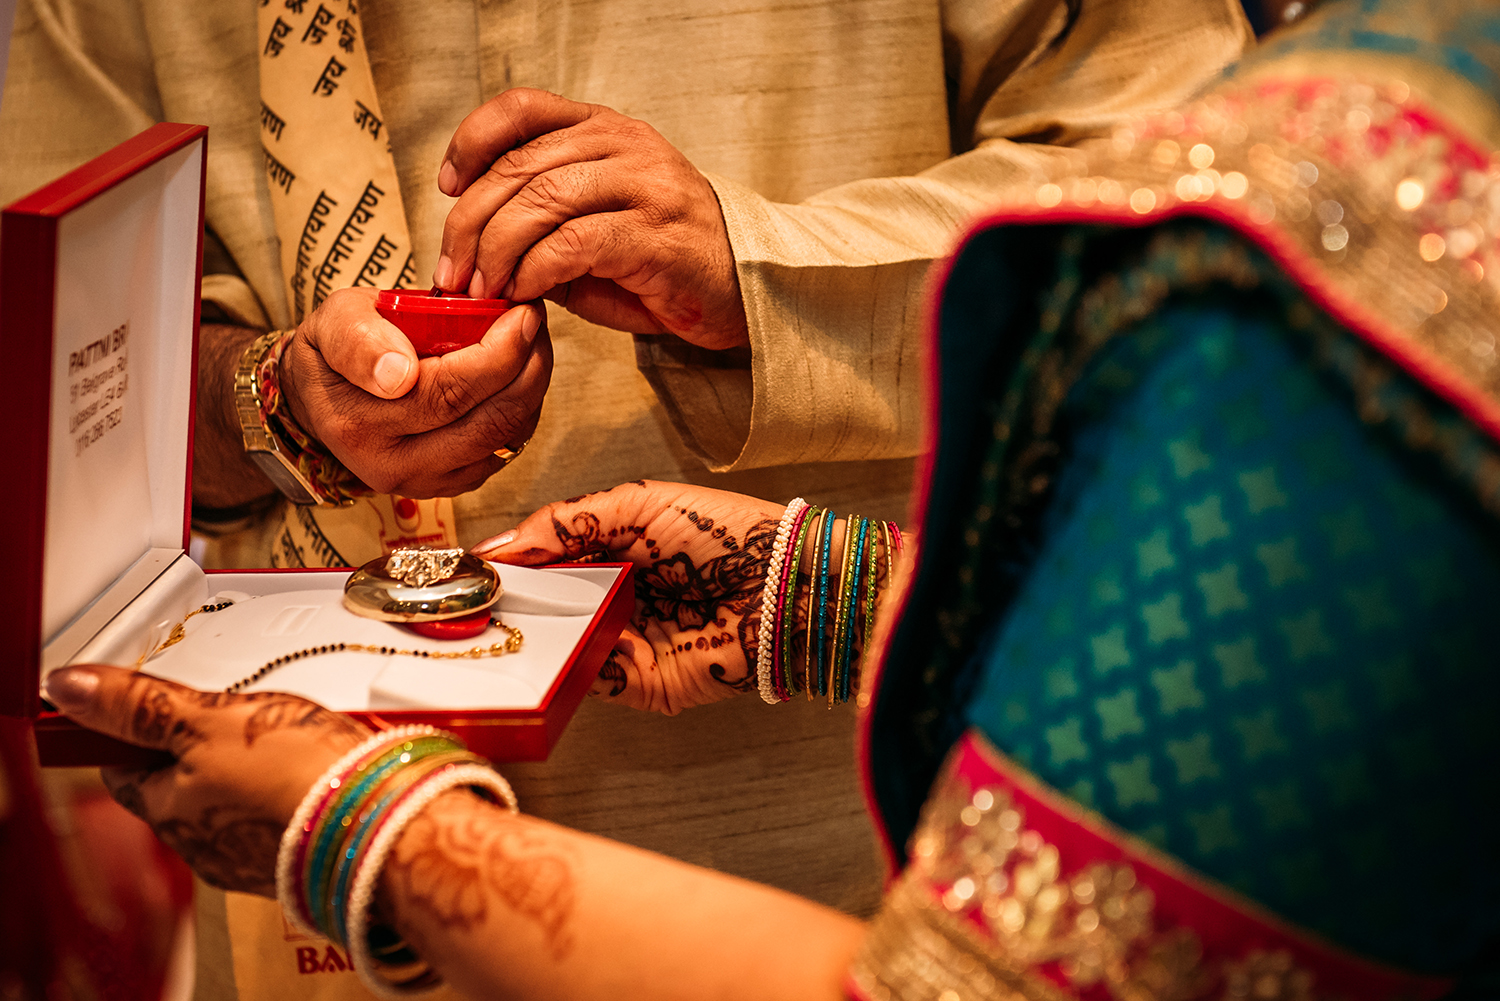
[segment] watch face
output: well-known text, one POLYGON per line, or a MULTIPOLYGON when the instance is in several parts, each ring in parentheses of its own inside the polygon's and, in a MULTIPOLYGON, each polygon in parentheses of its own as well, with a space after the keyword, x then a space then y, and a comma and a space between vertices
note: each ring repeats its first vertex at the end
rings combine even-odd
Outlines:
POLYGON ((318 499, 308 488, 277 453, 260 450, 247 450, 247 454, 280 492, 289 500, 300 505, 312 505, 318 503, 318 499))

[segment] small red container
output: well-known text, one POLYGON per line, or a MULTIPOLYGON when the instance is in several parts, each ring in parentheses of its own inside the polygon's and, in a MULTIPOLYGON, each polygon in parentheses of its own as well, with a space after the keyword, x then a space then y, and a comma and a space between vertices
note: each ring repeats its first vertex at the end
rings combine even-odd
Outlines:
POLYGON ((457 293, 446 293, 438 297, 426 290, 383 290, 377 296, 376 311, 406 334, 420 357, 441 355, 478 342, 496 319, 514 305, 512 301, 501 299, 473 299, 457 293))

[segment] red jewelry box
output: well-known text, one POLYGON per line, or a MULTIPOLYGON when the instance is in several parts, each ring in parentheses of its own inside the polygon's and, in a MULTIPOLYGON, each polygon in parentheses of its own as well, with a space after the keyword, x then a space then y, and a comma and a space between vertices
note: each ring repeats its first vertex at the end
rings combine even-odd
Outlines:
MULTIPOLYGON (((11 530, 0 622, 0 715, 31 718, 43 765, 129 764, 146 760, 152 753, 81 728, 45 707, 40 682, 49 670, 103 654, 124 665, 156 647, 163 629, 226 588, 253 597, 342 589, 346 569, 206 573, 188 558, 192 440, 203 230, 206 126, 159 124, 3 210, 0 221, 0 420, 10 430, 11 530)), ((372 724, 427 723, 457 732, 476 751, 498 761, 544 760, 587 691, 633 609, 632 573, 628 564, 588 564, 546 571, 587 581, 599 595, 552 621, 571 625, 537 637, 527 680, 533 699, 511 699, 504 708, 424 709, 337 706, 372 724)))

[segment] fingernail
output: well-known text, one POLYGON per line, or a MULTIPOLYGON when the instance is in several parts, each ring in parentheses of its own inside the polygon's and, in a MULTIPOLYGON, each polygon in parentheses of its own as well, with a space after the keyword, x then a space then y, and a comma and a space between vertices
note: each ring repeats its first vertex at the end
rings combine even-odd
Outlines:
POLYGON ((485 288, 482 272, 476 268, 470 282, 468 293, 471 298, 481 299, 485 297, 484 292, 485 288))
POLYGON ((96 672, 83 668, 64 668, 52 672, 46 679, 45 688, 48 699, 65 712, 78 711, 87 708, 91 703, 100 682, 100 677, 96 672))
POLYGON ((503 299, 510 299, 514 293, 516 282, 513 275, 507 282, 499 294, 499 297, 503 299))
POLYGON ((445 160, 442 165, 438 177, 439 189, 446 195, 453 196, 457 194, 458 177, 456 169, 450 161, 445 160))
POLYGON ((435 285, 448 291, 454 277, 452 260, 446 255, 441 255, 435 270, 433 280, 435 285))
POLYGON ((540 326, 540 306, 526 307, 525 314, 522 318, 520 332, 522 339, 529 345, 534 341, 540 326))
POLYGON ((374 379, 381 390, 388 395, 395 395, 409 372, 411 362, 404 354, 392 351, 384 354, 378 359, 374 369, 374 379))
POLYGON ((482 555, 504 547, 515 540, 517 534, 513 531, 508 531, 480 543, 473 547, 473 552, 482 555))

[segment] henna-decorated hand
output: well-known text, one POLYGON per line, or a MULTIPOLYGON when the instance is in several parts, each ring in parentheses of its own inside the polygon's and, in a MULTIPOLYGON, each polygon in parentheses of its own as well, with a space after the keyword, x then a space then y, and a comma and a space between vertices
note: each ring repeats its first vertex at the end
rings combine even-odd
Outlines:
POLYGON ((164 752, 160 766, 146 769, 103 768, 103 780, 116 800, 142 819, 210 885, 274 897, 274 869, 281 835, 308 788, 335 761, 370 733, 354 720, 293 695, 269 692, 238 695, 200 691, 118 667, 83 666, 57 670, 47 677, 46 696, 77 723, 129 742, 164 752))
POLYGON ((543 507, 514 530, 475 546, 476 554, 498 562, 536 566, 595 554, 636 564, 636 614, 599 676, 593 694, 639 708, 674 714, 687 707, 717 701, 756 687, 756 651, 765 573, 783 506, 743 495, 685 484, 639 481, 543 507))

